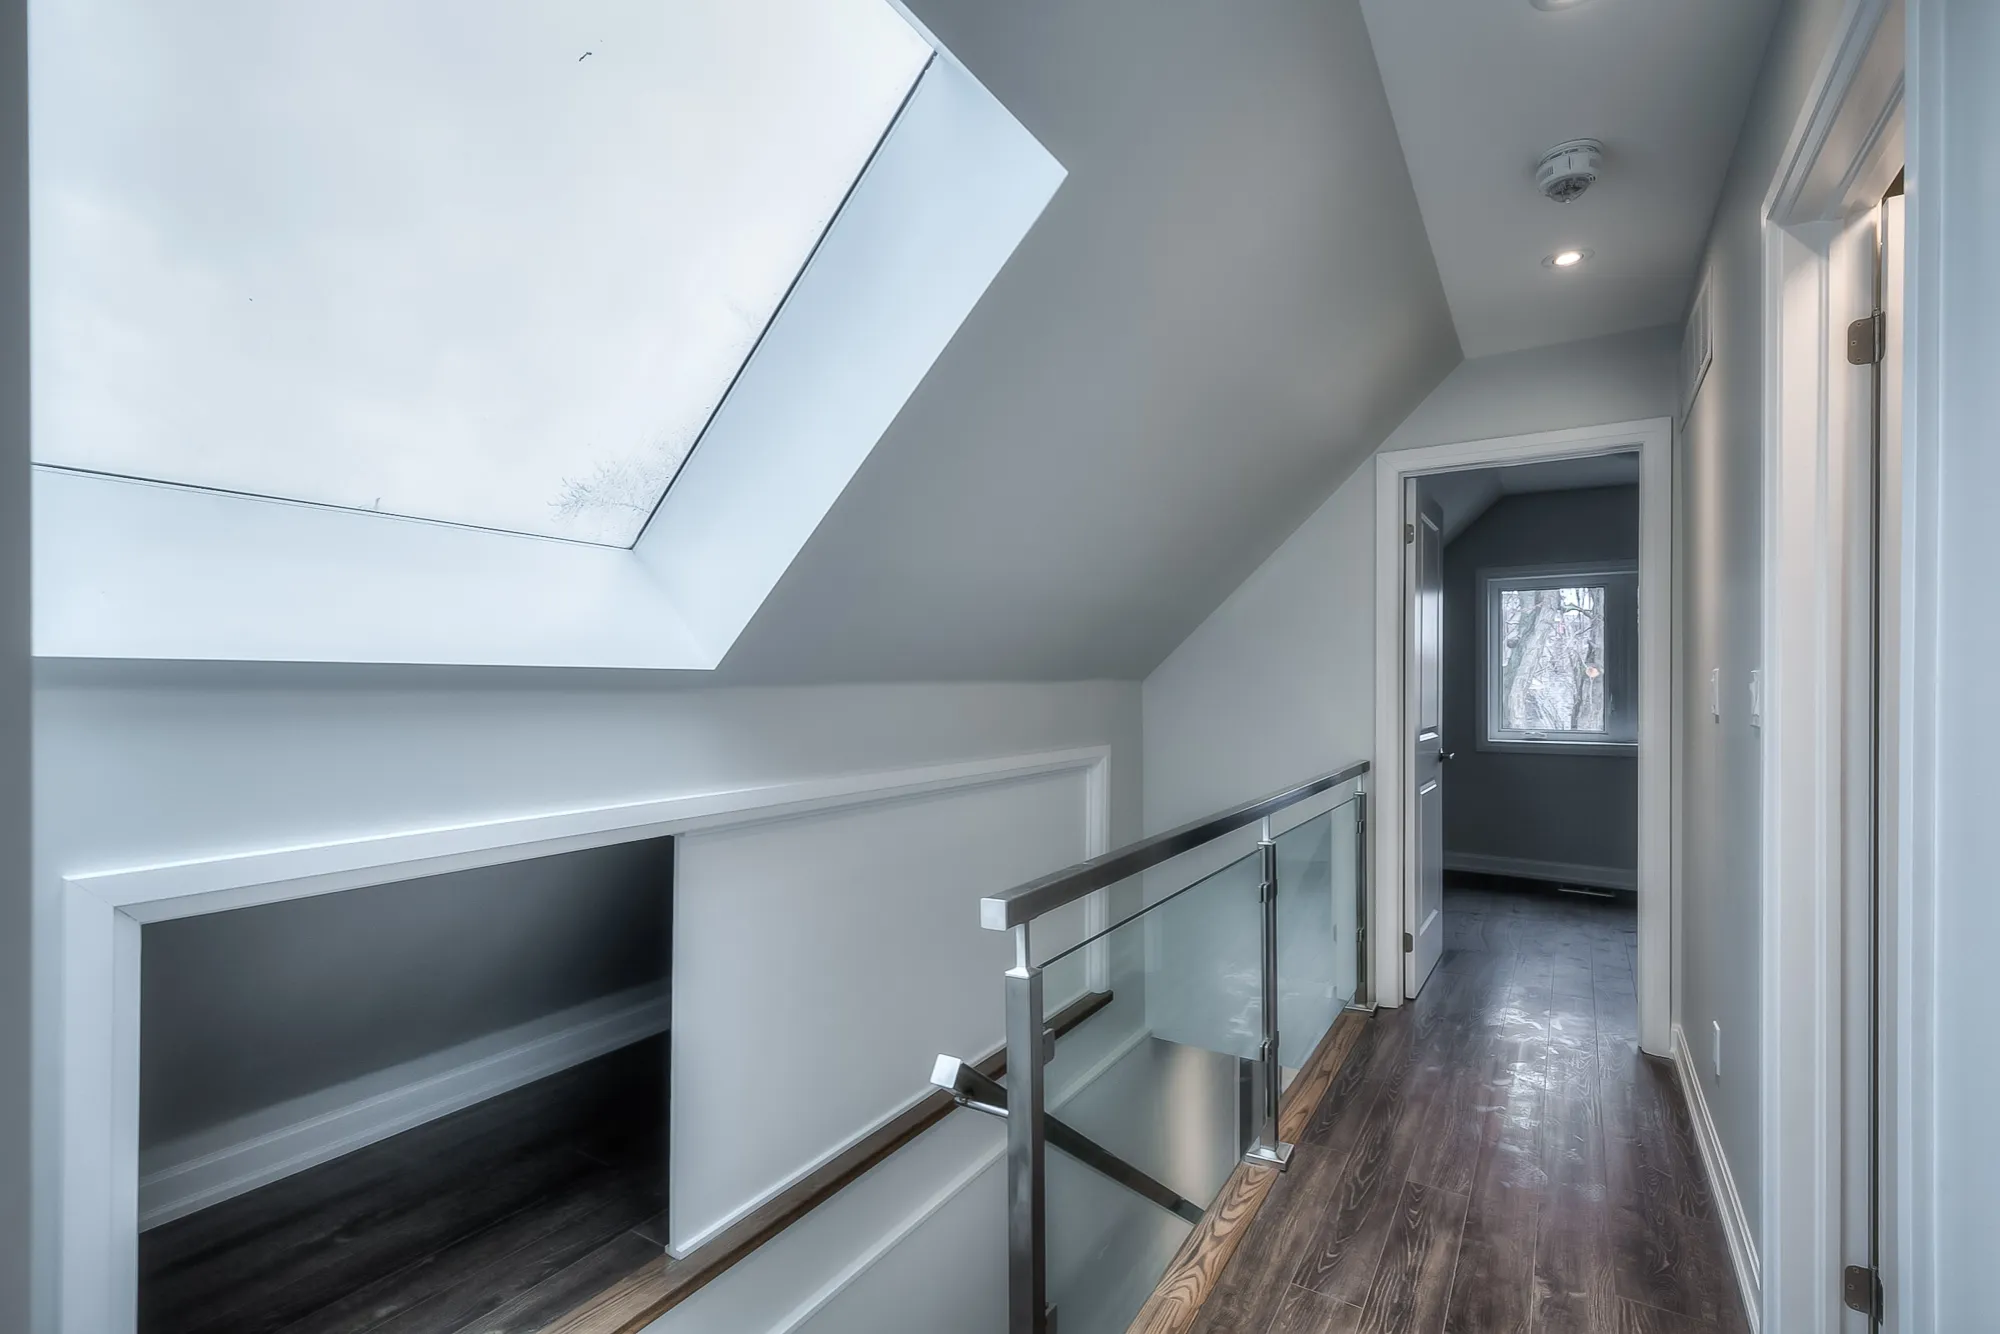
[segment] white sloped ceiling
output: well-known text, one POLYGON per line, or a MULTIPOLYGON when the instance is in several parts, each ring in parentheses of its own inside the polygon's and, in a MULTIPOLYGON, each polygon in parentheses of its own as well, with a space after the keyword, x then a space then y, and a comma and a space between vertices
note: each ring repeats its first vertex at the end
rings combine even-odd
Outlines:
POLYGON ((1357 0, 1248 0, 1221 6, 1134 0, 915 0, 911 8, 1069 169, 1055 200, 745 632, 718 675, 730 681, 1141 678, 1205 617, 1460 360, 1459 346, 1357 0))

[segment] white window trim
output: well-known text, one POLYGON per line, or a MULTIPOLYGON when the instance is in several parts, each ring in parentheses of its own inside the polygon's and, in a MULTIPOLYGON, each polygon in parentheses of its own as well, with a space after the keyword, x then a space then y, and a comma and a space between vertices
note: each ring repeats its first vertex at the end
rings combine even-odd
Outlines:
POLYGON ((1495 585, 1569 586, 1594 583, 1628 586, 1636 601, 1639 569, 1633 561, 1601 561, 1480 569, 1475 581, 1478 592, 1477 717, 1476 749, 1489 752, 1629 757, 1637 757, 1638 633, 1634 625, 1629 646, 1614 651, 1607 623, 1606 648, 1607 729, 1603 740, 1586 740, 1574 734, 1557 734, 1544 738, 1512 733, 1496 734, 1494 721, 1497 642, 1495 585), (1613 717, 1623 718, 1629 727, 1614 727, 1613 717), (1614 664, 1614 655, 1624 660, 1614 664))
POLYGON ((638 542, 630 551, 398 517, 43 468, 35 469, 35 654, 51 658, 409 663, 709 670, 718 665, 1060 185, 1066 172, 961 64, 939 51, 638 542))

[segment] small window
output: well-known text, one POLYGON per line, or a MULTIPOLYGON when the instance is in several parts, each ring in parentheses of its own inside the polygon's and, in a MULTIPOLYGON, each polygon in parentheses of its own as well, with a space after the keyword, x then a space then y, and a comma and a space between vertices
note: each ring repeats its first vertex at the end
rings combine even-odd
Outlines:
POLYGON ((1630 566, 1593 566, 1481 572, 1485 623, 1482 747, 1489 748, 1548 748, 1596 750, 1636 745, 1636 670, 1637 606, 1636 571, 1630 566))

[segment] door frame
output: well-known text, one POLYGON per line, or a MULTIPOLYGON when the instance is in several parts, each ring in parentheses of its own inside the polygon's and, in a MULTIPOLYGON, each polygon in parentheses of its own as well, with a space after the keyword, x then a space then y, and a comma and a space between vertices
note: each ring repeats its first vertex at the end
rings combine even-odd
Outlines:
MULTIPOLYGON (((1903 162, 1906 27, 1902 0, 1848 0, 1765 197, 1762 210, 1763 508, 1760 657, 1765 675, 1761 793, 1760 1195, 1764 1210, 1751 1259, 1764 1330, 1834 1331, 1842 1327, 1843 1236, 1848 984, 1843 948, 1851 894, 1864 893, 1851 843, 1856 812, 1865 809, 1868 775, 1855 762, 1851 741, 1874 725, 1850 672, 1868 571, 1865 532, 1856 531, 1860 463, 1849 449, 1860 413, 1845 363, 1846 325, 1873 304, 1858 307, 1842 252, 1849 224, 1881 197, 1903 162)), ((1884 1279, 1893 1302, 1913 1299, 1898 1274, 1894 1218, 1898 1173, 1894 1155, 1884 1155, 1880 1179, 1884 1279)), ((1884 1032, 1894 1032, 1896 938, 1884 931, 1885 977, 1879 1001, 1884 1032)), ((1882 1135, 1897 1142, 1893 1100, 1877 1103, 1882 1135)), ((1900 888, 1885 876, 1882 895, 1892 923, 1900 888)), ((1884 1046, 1884 1087, 1897 1071, 1896 1052, 1884 1046)), ((1893 1305, 1884 1328, 1899 1327, 1893 1305)))
MULTIPOLYGON (((1408 635, 1402 526, 1405 482, 1413 477, 1472 469, 1637 451, 1640 459, 1639 589, 1642 609, 1639 642, 1640 677, 1637 882, 1639 899, 1637 992, 1641 1045, 1649 1054, 1670 1056, 1675 922, 1678 918, 1671 843, 1675 763, 1674 712, 1677 678, 1672 649, 1676 610, 1673 517, 1673 419, 1663 417, 1385 452, 1376 456, 1373 803, 1377 822, 1374 920, 1380 923, 1371 962, 1376 978, 1401 977, 1410 812, 1403 796, 1408 729, 1405 643, 1408 635)), ((1381 1004, 1401 1004, 1400 986, 1395 997, 1379 995, 1381 1004)))

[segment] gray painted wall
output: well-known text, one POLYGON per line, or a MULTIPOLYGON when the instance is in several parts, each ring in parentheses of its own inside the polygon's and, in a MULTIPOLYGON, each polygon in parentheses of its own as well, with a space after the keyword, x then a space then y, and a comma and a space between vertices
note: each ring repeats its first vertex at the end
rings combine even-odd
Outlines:
POLYGON ((1682 744, 1680 835, 1674 848, 1682 911, 1674 1017, 1697 1042, 1720 1021, 1729 1055, 1721 1080, 1697 1062, 1697 1072, 1753 1233, 1762 1227, 1762 1160, 1759 1144, 1761 932, 1761 744, 1748 716, 1750 671, 1760 665, 1763 479, 1763 200, 1841 9, 1840 0, 1792 0, 1779 19, 1709 239, 1705 260, 1712 282, 1713 363, 1678 443, 1675 493, 1680 561, 1679 688, 1676 709, 1682 744), (1709 670, 1721 668, 1723 717, 1712 719, 1708 695, 1709 670))
POLYGON ((667 979, 672 867, 672 841, 658 839, 148 925, 142 943, 141 1141, 152 1145, 619 991, 667 979))
MULTIPOLYGON (((1145 825, 1154 831, 1373 752, 1374 469, 1364 459, 1334 494, 1145 681, 1145 825)), ((1389 436, 1383 451, 1669 415, 1673 411, 1677 337, 1674 330, 1650 330, 1464 362, 1389 436)))
POLYGON ((1445 846, 1448 859, 1453 853, 1584 865, 1637 875, 1637 752, 1600 756, 1487 751, 1479 749, 1477 700, 1482 680, 1478 570, 1486 568, 1593 561, 1636 561, 1638 554, 1639 489, 1635 486, 1504 496, 1444 549, 1444 733, 1447 749, 1454 752, 1445 783, 1445 846))
POLYGON ((31 794, 29 524, 28 281, 26 59, 26 4, 11 0, 0 6, 0 208, 0 1329, 23 1330, 30 1328, 31 994, 31 794))

